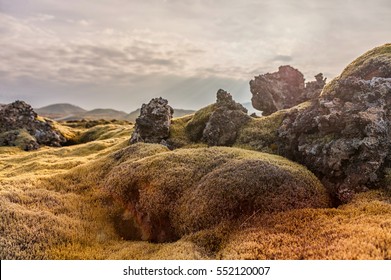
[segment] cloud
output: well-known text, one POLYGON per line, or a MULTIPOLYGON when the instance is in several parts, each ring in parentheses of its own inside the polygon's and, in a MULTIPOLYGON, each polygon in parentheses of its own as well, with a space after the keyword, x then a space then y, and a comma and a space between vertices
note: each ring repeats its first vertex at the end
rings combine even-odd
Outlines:
POLYGON ((290 62, 293 60, 292 56, 286 55, 277 55, 275 56, 270 60, 276 62, 281 62, 285 63, 290 62))
MULTIPOLYGON (((214 99, 214 87, 224 87, 223 82, 242 98, 249 98, 248 81, 255 75, 276 71, 281 64, 289 64, 298 69, 309 79, 321 71, 330 79, 341 72, 344 66, 361 54, 369 49, 386 42, 389 38, 391 2, 386 0, 356 1, 321 1, 306 0, 298 1, 279 0, 271 1, 245 0, 165 0, 131 1, 121 0, 77 1, 38 0, 32 1, 15 0, 0 2, 0 84, 7 85, 7 98, 12 94, 26 97, 65 98, 68 91, 75 91, 75 97, 96 102, 126 97, 137 102, 141 100, 139 95, 148 97, 154 93, 176 97, 186 105, 186 97, 182 92, 197 93, 211 90, 212 97, 208 98, 206 93, 202 95, 204 104, 214 99), (103 88, 115 97, 105 99, 103 88)), ((193 106, 200 97, 196 101, 188 99, 189 106, 193 106)))

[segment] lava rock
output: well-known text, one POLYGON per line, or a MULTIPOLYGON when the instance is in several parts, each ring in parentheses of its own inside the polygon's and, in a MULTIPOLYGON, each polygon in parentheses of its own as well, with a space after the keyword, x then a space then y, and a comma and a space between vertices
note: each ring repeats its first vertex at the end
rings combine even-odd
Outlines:
POLYGON ((263 112, 263 115, 269 115, 279 110, 293 107, 294 106, 307 100, 318 97, 326 81, 321 73, 315 76, 316 81, 305 84, 305 80, 303 74, 298 70, 288 65, 284 66, 280 66, 278 72, 264 74, 257 76, 252 80, 250 82, 250 90, 253 96, 251 100, 254 108, 263 112))
POLYGON ((16 101, 7 105, 2 105, 0 108, 0 135, 1 133, 0 145, 15 146, 20 146, 25 150, 31 150, 38 149, 41 144, 51 146, 60 146, 66 142, 65 137, 58 131, 54 129, 52 121, 48 119, 40 120, 30 105, 22 101, 16 101))
POLYGON ((321 178, 338 203, 344 203, 350 201, 355 193, 377 186, 383 176, 384 169, 391 161, 391 155, 390 151, 391 141, 391 43, 368 52, 348 66, 341 75, 325 87, 320 97, 313 101, 311 105, 302 110, 292 110, 286 116, 278 130, 279 148, 283 155, 305 165, 321 178))
POLYGON ((210 146, 229 146, 233 145, 242 126, 252 118, 247 115, 247 109, 242 105, 234 101, 230 93, 221 89, 217 91, 217 102, 196 112, 192 120, 190 120, 185 129, 190 139, 195 142, 202 141, 206 143, 210 146))
POLYGON ((210 146, 231 146, 235 141, 240 129, 250 118, 247 114, 247 109, 242 105, 234 101, 231 94, 221 89, 219 89, 217 93, 217 100, 215 109, 209 119, 203 132, 202 140, 210 146))
POLYGON ((168 101, 160 97, 152 99, 148 104, 143 104, 141 109, 140 116, 136 120, 135 129, 131 137, 130 142, 132 144, 139 142, 152 143, 157 143, 166 144, 165 140, 169 137, 171 121, 174 111, 172 107, 168 105, 168 101))

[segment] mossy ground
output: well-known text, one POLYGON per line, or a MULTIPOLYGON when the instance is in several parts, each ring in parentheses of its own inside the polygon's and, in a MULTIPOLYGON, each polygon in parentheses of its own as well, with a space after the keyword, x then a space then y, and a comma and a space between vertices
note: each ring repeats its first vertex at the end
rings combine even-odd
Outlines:
POLYGON ((372 63, 377 60, 379 61, 383 61, 384 63, 388 63, 388 65, 391 65, 391 43, 389 43, 375 48, 367 52, 356 59, 347 66, 342 73, 340 77, 344 77, 353 76, 357 75, 361 70, 362 68, 367 67, 372 63))
POLYGON ((391 69, 391 43, 388 43, 381 46, 375 48, 365 53, 350 63, 343 71, 340 76, 337 77, 328 83, 326 85, 323 89, 321 95, 327 95, 333 92, 336 88, 338 84, 338 81, 351 76, 369 80, 373 77, 391 77, 391 71, 386 69, 391 69), (388 72, 388 75, 384 75, 388 72))
MULTIPOLYGON (((183 216, 184 222, 180 239, 171 243, 156 244, 143 241, 127 240, 119 233, 117 221, 127 220, 127 210, 121 202, 113 199, 103 186, 108 174, 127 164, 150 166, 155 173, 159 171, 162 175, 154 179, 159 188, 146 190, 155 193, 150 197, 160 198, 156 194, 173 185, 169 176, 165 177, 165 169, 171 175, 200 181, 200 190, 214 191, 223 190, 209 196, 195 195, 195 201, 203 202, 209 199, 211 203, 205 210, 222 207, 212 202, 214 197, 218 197, 217 202, 231 201, 225 194, 233 186, 240 185, 240 181, 252 178, 228 178, 232 172, 247 171, 244 162, 259 160, 259 154, 241 149, 221 148, 217 150, 196 146, 188 138, 184 129, 187 118, 175 122, 179 130, 172 132, 175 139, 185 139, 186 147, 194 148, 171 152, 162 145, 140 144, 127 147, 131 128, 125 125, 123 130, 115 128, 105 136, 99 130, 106 131, 104 127, 96 128, 92 142, 60 148, 43 147, 37 151, 25 152, 16 147, 0 147, 0 259, 207 259, 211 258, 244 259, 391 259, 391 193, 384 191, 372 191, 357 196, 353 202, 335 209, 329 208, 305 208, 286 210, 281 212, 265 211, 253 212, 227 220, 223 213, 219 223, 193 230, 200 224, 210 224, 210 218, 197 220, 197 216, 203 217, 203 211, 183 216), (186 167, 192 164, 200 168, 190 174, 180 165, 181 161, 186 167), (203 172, 208 174, 203 178, 195 178, 203 172), (227 174, 222 179, 214 174, 227 174), (227 165, 215 164, 225 160, 227 165)), ((286 170, 300 178, 308 172, 281 158, 276 170, 286 170)), ((264 161, 276 163, 276 156, 263 156, 264 161)), ((248 134, 257 129, 258 123, 248 126, 248 134)), ((182 196, 183 203, 191 197, 182 196)), ((157 210, 165 205, 156 203, 157 210)), ((80 134, 87 133, 86 129, 80 129, 80 134)), ((187 203, 177 204, 186 209, 187 203)), ((271 129, 274 122, 269 119, 271 129)), ((171 194, 165 194, 164 199, 171 194)), ((223 203, 224 207, 230 204, 223 203)))

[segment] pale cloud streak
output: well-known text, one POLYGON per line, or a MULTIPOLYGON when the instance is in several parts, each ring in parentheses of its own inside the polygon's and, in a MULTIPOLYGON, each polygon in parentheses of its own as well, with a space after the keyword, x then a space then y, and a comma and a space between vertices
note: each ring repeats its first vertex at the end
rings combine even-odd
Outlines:
POLYGON ((214 94, 220 87, 232 90, 235 97, 241 101, 249 101, 251 97, 247 83, 254 75, 275 71, 281 64, 290 64, 303 72, 307 79, 322 71, 329 79, 339 74, 345 65, 370 48, 388 42, 389 34, 391 4, 387 0, 359 1, 314 1, 310 0, 294 1, 282 0, 270 1, 248 0, 239 1, 229 0, 145 0, 59 1, 55 0, 13 1, 0 0, 0 103, 9 102, 17 98, 23 98, 37 106, 41 106, 53 101, 58 102, 91 103, 89 107, 107 106, 128 111, 151 97, 165 94, 171 98, 170 102, 182 107, 195 108, 209 103, 214 100, 214 94))

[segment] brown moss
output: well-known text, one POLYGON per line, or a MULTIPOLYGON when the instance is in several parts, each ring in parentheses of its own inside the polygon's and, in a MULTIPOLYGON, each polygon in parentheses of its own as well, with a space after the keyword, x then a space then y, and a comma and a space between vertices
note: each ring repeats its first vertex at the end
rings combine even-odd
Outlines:
POLYGON ((222 222, 231 220, 256 211, 265 212, 282 211, 295 208, 312 207, 326 207, 330 204, 325 190, 318 180, 305 168, 280 157, 271 155, 231 148, 202 148, 200 149, 185 149, 162 153, 136 161, 129 161, 112 169, 105 184, 107 190, 115 197, 124 203, 132 213, 143 232, 144 239, 155 241, 163 241, 174 240, 185 234, 212 227, 222 222))

